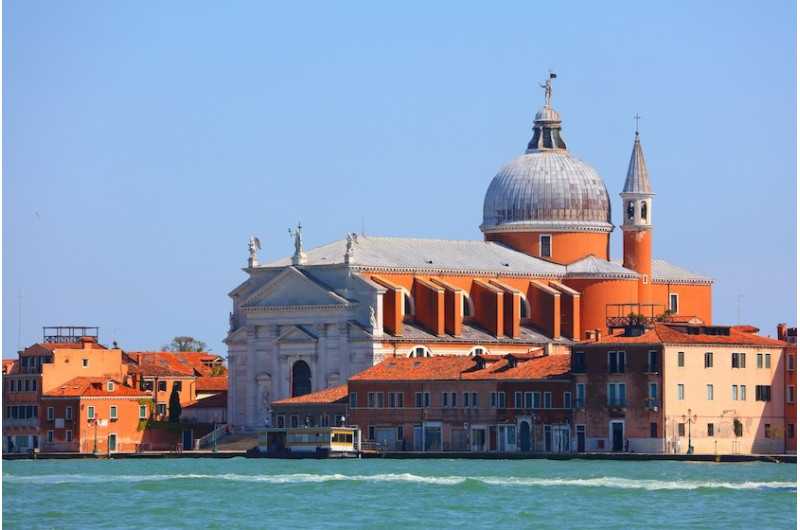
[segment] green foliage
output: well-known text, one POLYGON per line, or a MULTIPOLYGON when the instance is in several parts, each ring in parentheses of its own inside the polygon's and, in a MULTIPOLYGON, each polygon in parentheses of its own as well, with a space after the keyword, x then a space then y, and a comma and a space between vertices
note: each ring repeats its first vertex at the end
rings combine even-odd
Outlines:
POLYGON ((206 343, 189 336, 177 336, 172 339, 171 343, 163 345, 162 348, 164 351, 187 352, 208 352, 206 343))
POLYGON ((741 422, 740 422, 738 418, 735 418, 733 422, 734 429, 734 433, 736 437, 741 437, 743 434, 743 426, 741 422))
POLYGON ((180 402, 180 396, 177 390, 174 388, 170 396, 169 405, 169 423, 177 423, 180 421, 180 417, 182 410, 180 402))

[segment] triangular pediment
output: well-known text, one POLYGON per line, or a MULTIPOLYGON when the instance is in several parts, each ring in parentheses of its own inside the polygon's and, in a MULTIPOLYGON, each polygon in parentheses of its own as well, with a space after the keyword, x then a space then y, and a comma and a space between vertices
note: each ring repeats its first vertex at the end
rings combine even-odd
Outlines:
POLYGON ((301 326, 293 326, 277 338, 277 343, 301 343, 314 342, 318 340, 318 337, 312 332, 301 326))
POLYGON ((335 293, 331 288, 311 278, 294 267, 287 267, 284 271, 250 296, 243 304, 243 308, 285 308, 290 307, 349 306, 349 301, 335 293))

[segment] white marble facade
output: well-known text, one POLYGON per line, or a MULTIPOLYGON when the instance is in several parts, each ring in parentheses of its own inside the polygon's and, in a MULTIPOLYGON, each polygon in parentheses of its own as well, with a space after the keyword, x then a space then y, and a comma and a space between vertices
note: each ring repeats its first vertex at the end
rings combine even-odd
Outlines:
POLYGON ((291 378, 294 364, 303 360, 310 369, 311 392, 345 383, 349 377, 371 366, 377 359, 382 358, 380 341, 375 338, 383 335, 380 326, 383 288, 357 274, 352 274, 347 265, 309 270, 299 267, 251 267, 245 270, 250 277, 229 294, 233 302, 229 334, 227 338, 229 371, 228 418, 235 425, 251 428, 263 427, 272 401, 292 397, 291 378))

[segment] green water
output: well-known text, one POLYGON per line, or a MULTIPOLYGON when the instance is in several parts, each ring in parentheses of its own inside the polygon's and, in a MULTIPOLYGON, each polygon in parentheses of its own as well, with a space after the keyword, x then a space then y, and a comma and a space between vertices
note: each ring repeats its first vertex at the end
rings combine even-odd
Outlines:
POLYGON ((764 463, 724 464, 717 463, 512 460, 392 460, 388 459, 340 460, 198 459, 71 460, 3 461, 2 502, 3 528, 445 528, 466 526, 474 528, 535 528, 547 526, 594 528, 797 528, 797 465, 764 463))

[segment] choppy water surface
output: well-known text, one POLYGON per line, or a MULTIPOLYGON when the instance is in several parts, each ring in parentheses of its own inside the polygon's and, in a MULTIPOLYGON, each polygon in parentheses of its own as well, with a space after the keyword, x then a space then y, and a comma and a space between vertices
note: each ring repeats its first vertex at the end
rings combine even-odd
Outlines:
POLYGON ((764 463, 729 464, 673 462, 440 460, 284 460, 235 458, 229 459, 53 460, 3 462, 2 497, 3 528, 86 528, 90 527, 233 528, 448 528, 453 526, 530 528, 541 526, 627 528, 660 527, 725 528, 797 528, 797 465, 764 463))

